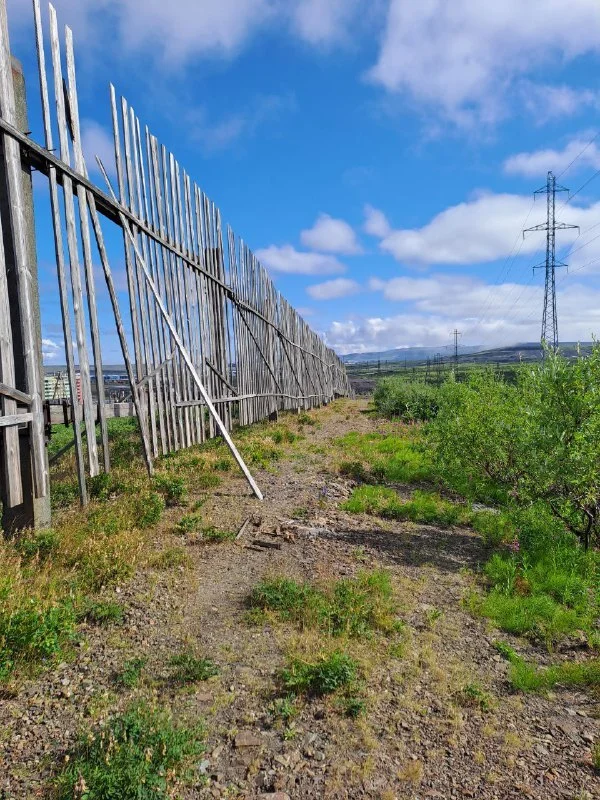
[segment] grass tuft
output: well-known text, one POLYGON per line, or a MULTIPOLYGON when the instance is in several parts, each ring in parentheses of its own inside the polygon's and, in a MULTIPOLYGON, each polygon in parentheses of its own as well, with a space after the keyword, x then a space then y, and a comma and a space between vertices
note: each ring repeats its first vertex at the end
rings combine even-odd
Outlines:
POLYGON ((88 598, 77 612, 77 620, 100 626, 115 625, 123 624, 124 619, 125 609, 120 603, 112 601, 95 601, 88 598))
POLYGON ((56 781, 58 800, 71 800, 76 797, 92 800, 160 800, 172 796, 177 786, 191 777, 191 761, 202 754, 204 732, 201 726, 187 727, 176 725, 167 713, 134 705, 122 715, 113 717, 102 727, 81 738, 79 744, 56 781))
POLYGON ((346 688, 353 684, 358 675, 358 663, 347 654, 341 651, 336 651, 328 656, 323 656, 315 662, 308 662, 298 659, 292 660, 289 666, 282 671, 281 676, 283 686, 289 692, 302 695, 322 696, 333 693, 342 688, 346 688))
POLYGON ((356 488, 348 500, 342 504, 341 508, 351 513, 364 513, 390 519, 410 520, 416 522, 427 524, 452 525, 468 525, 472 519, 472 512, 468 506, 450 502, 441 498, 438 494, 420 491, 415 491, 411 500, 403 501, 395 490, 382 486, 363 485, 356 488))
POLYGON ((121 672, 116 676, 116 682, 120 685, 126 688, 133 688, 137 686, 141 680, 142 672, 147 663, 148 659, 144 657, 136 657, 126 661, 121 672))
POLYGON ((215 664, 209 659, 196 657, 191 651, 185 651, 174 656, 170 659, 169 664, 173 669, 172 678, 175 682, 183 684, 205 681, 217 675, 219 671, 215 664))

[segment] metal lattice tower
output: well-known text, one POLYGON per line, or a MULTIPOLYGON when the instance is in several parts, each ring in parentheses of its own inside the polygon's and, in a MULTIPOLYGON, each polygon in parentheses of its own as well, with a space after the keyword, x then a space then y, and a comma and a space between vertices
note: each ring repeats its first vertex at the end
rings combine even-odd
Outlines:
POLYGON ((559 267, 567 267, 565 263, 556 261, 556 231, 568 229, 578 228, 579 226, 556 222, 556 192, 568 192, 567 188, 557 184, 555 175, 549 170, 546 185, 535 191, 534 196, 545 193, 547 198, 547 221, 523 231, 523 237, 527 232, 546 231, 546 258, 544 264, 537 265, 533 269, 545 268, 545 286, 541 336, 542 346, 547 345, 555 351, 558 347, 558 329, 556 295, 555 270, 559 267))
POLYGON ((455 367, 458 367, 459 355, 459 337, 463 334, 456 329, 453 330, 452 335, 454 338, 454 357, 455 367))

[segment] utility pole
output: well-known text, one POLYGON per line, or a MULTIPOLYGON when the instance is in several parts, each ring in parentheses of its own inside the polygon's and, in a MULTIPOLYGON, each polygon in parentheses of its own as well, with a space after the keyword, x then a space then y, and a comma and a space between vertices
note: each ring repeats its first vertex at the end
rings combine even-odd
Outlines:
POLYGON ((547 175, 547 185, 535 191, 534 196, 545 193, 547 198, 547 222, 524 230, 523 238, 527 232, 546 231, 546 256, 545 263, 536 266, 532 269, 545 268, 545 286, 541 336, 542 347, 549 345, 555 352, 558 347, 558 330, 555 277, 555 270, 559 267, 566 267, 566 263, 556 262, 556 230, 579 229, 579 226, 556 222, 556 192, 568 192, 568 188, 557 185, 555 175, 550 170, 547 175))
POLYGON ((459 347, 458 343, 459 337, 463 334, 456 329, 455 328, 452 334, 454 338, 454 357, 455 367, 458 368, 458 353, 459 347))

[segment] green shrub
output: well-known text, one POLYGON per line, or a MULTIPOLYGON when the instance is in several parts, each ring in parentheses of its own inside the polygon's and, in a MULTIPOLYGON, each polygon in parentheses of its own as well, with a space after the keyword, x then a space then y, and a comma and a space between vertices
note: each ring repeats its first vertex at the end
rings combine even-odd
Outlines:
POLYGON ((515 539, 517 535, 516 527, 513 521, 507 514, 490 511, 478 511, 473 513, 472 526, 482 537, 485 543, 489 547, 498 547, 503 544, 507 544, 515 539))
POLYGON ((57 800, 71 800, 75 797, 97 800, 159 800, 172 796, 178 784, 191 777, 191 760, 201 755, 204 749, 202 742, 204 732, 200 726, 189 728, 174 724, 170 716, 164 712, 145 708, 141 704, 132 707, 123 714, 112 718, 102 727, 83 737, 57 780, 57 800))
POLYGON ((31 666, 39 662, 49 662, 62 655, 67 647, 74 639, 76 622, 75 613, 70 603, 47 604, 38 598, 31 597, 27 602, 14 608, 8 603, 11 589, 8 583, 0 589, 0 681, 8 678, 18 664, 31 666))
POLYGON ((170 666, 173 668, 172 679, 179 683, 191 683, 201 681, 205 681, 219 673, 218 669, 210 659, 196 657, 191 651, 186 651, 172 657, 169 662, 170 666))
POLYGON ((14 542, 15 549, 27 561, 34 559, 44 561, 52 555, 57 549, 60 541, 58 533, 51 529, 44 529, 42 530, 31 530, 21 533, 14 542))
POLYGON ((185 501, 187 494, 187 487, 184 478, 167 475, 158 475, 154 477, 154 488, 163 496, 166 506, 169 507, 180 505, 185 501))
POLYGON ((55 480, 51 482, 51 504, 53 509, 58 509, 70 506, 79 500, 79 486, 77 480, 59 481, 55 480))
POLYGON ((358 676, 358 663, 347 654, 341 651, 336 651, 330 655, 322 657, 315 662, 306 662, 299 659, 292 660, 290 664, 281 674, 282 684, 286 690, 295 694, 307 694, 317 696, 321 696, 333 693, 342 688, 346 688, 352 685, 358 676))
POLYGON ((183 516, 176 525, 175 532, 181 535, 197 532, 202 526, 203 522, 203 518, 201 514, 189 514, 183 516))
POLYGON ((219 529, 211 526, 202 528, 202 540, 211 543, 219 543, 235 539, 237 535, 235 531, 219 529))
POLYGON ((339 466, 339 474, 349 477, 358 482, 366 481, 368 477, 367 471, 361 462, 357 461, 342 461, 339 466))
POLYGON ((438 408, 438 389, 427 384, 415 382, 407 382, 399 377, 388 377, 378 382, 374 395, 375 408, 382 414, 390 418, 399 418, 405 422, 428 421, 436 416, 438 408))
POLYGON ((143 670, 147 663, 148 659, 144 657, 136 657, 126 661, 121 672, 117 676, 117 683, 127 688, 134 688, 139 684, 143 670))
POLYGON ((156 492, 150 492, 136 499, 134 505, 136 520, 136 525, 141 529, 146 529, 152 527, 158 523, 165 508, 165 503, 161 495, 156 492))
POLYGON ((482 711, 486 712, 490 710, 492 706, 492 699, 489 693, 484 690, 478 683, 470 683, 462 687, 454 696, 457 703, 464 707, 478 708, 482 711))

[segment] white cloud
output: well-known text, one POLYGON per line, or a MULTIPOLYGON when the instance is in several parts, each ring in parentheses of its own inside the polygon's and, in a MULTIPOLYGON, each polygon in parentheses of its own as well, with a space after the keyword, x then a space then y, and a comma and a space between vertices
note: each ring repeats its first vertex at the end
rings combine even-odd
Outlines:
POLYGON ((577 158, 577 169, 591 168, 595 170, 600 169, 600 149, 595 141, 590 144, 591 138, 578 137, 570 141, 562 150, 548 149, 520 153, 512 156, 504 162, 504 171, 508 174, 514 174, 529 177, 544 176, 550 169, 558 175, 569 166, 577 158))
POLYGON ((363 0, 299 0, 292 12, 293 25, 300 37, 311 44, 319 45, 328 44, 343 39, 347 32, 347 25, 355 14, 363 0))
MULTIPOLYGON (((244 48, 255 34, 270 27, 278 26, 290 30, 293 35, 314 46, 332 45, 347 38, 349 25, 360 7, 370 8, 366 0, 218 0, 172 0, 168 2, 161 0, 54 0, 61 24, 69 24, 74 30, 77 41, 98 47, 109 28, 120 49, 128 51, 144 50, 152 53, 156 60, 171 66, 180 65, 198 56, 209 56, 221 59, 234 57, 244 48)), ((30 23, 31 11, 25 0, 9 0, 11 23, 18 25, 30 23)))
MULTIPOLYGON (((422 281, 410 279, 403 283, 380 281, 379 285, 390 299, 413 301, 406 313, 380 317, 356 317, 332 323, 326 333, 326 342, 341 353, 362 352, 411 346, 437 346, 443 352, 451 343, 450 333, 456 326, 461 331, 463 344, 493 346, 539 341, 544 287, 508 283, 492 287, 480 281, 463 278, 457 283, 437 275, 435 279, 422 281), (482 300, 489 297, 490 290, 494 291, 494 303, 481 319, 482 300)), ((562 341, 590 341, 592 334, 600 332, 600 322, 597 311, 600 303, 600 291, 581 284, 571 284, 558 290, 559 330, 562 341)))
POLYGON ((300 237, 303 245, 316 250, 348 255, 361 253, 361 248, 358 242, 353 228, 343 220, 333 218, 329 215, 321 213, 311 229, 303 230, 300 237))
POLYGON ((81 139, 83 152, 87 168, 90 173, 100 173, 97 163, 96 156, 100 158, 109 176, 115 176, 116 170, 114 156, 114 143, 113 134, 108 132, 105 128, 95 121, 88 119, 84 119, 81 123, 81 139))
POLYGON ((384 238, 388 236, 392 229, 388 219, 382 211, 367 204, 364 209, 365 215, 365 220, 364 229, 367 234, 379 238, 384 238))
POLYGON ((307 287, 307 292, 314 300, 331 300, 346 297, 355 294, 360 290, 360 286, 355 280, 343 278, 338 278, 318 284, 307 287))
POLYGON ((523 81, 520 87, 522 100, 525 107, 536 119, 541 125, 549 120, 565 116, 572 116, 588 108, 600 108, 600 92, 584 89, 575 89, 566 85, 556 85, 538 84, 528 81, 523 81))
MULTIPOLYGON (((394 256, 398 261, 412 265, 446 264, 451 265, 486 263, 509 256, 512 252, 519 232, 526 222, 530 227, 545 220, 545 207, 532 208, 532 197, 507 194, 480 193, 471 200, 451 207, 439 213, 427 224, 420 228, 412 229, 392 230, 380 244, 382 250, 394 256)), ((584 230, 597 222, 600 212, 600 203, 584 208, 571 204, 563 210, 558 207, 560 222, 578 225, 584 230)), ((542 233, 527 236, 519 251, 524 254, 533 253, 540 247, 542 233)), ((560 234, 560 245, 567 245, 577 238, 577 231, 567 230, 560 234)))
POLYGON ((345 271, 345 266, 334 256, 319 253, 298 251, 292 246, 288 244, 281 246, 272 245, 256 252, 257 258, 272 271, 292 274, 315 275, 340 273, 345 271))
POLYGON ((515 79, 534 68, 558 61, 566 62, 587 53, 600 51, 600 6, 596 0, 571 0, 567 8, 562 0, 528 0, 525 14, 523 0, 433 0, 418 2, 391 0, 385 29, 377 62, 369 73, 369 78, 391 92, 405 92, 420 102, 436 107, 447 117, 459 123, 495 120, 502 112, 503 99, 515 79))
POLYGON ((51 361, 56 359, 60 355, 62 351, 62 347, 53 340, 49 338, 42 338, 42 356, 44 361, 51 361))

